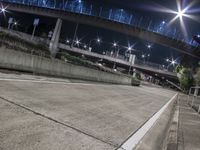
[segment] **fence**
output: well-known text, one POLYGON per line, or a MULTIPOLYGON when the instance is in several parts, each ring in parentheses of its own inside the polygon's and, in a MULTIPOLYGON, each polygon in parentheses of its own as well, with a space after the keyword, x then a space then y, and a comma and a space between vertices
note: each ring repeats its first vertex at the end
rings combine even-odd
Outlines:
POLYGON ((191 87, 189 91, 188 98, 188 104, 192 106, 191 107, 195 109, 199 114, 200 112, 200 86, 195 86, 197 87, 191 87))

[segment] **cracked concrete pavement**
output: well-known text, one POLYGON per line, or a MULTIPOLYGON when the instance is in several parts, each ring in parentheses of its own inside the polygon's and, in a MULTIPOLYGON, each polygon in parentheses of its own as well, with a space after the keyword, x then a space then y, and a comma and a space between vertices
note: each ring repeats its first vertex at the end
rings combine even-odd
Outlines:
POLYGON ((73 83, 69 80, 62 79, 58 80, 53 78, 43 77, 16 75, 10 75, 0 74, 0 150, 47 150, 53 150, 57 149, 62 150, 112 150, 116 149, 133 133, 143 124, 156 112, 174 96, 176 92, 160 88, 143 86, 139 87, 135 87, 118 85, 109 85, 96 83, 73 83))

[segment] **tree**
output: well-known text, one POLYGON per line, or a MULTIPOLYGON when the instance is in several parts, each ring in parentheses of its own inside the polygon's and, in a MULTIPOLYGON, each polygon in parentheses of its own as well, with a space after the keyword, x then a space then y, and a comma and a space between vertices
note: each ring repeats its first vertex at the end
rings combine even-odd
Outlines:
POLYGON ((185 91, 188 91, 191 86, 193 85, 193 81, 192 70, 190 68, 186 68, 182 66, 178 65, 176 68, 177 77, 178 77, 180 84, 181 88, 185 91))
POLYGON ((198 62, 199 66, 196 70, 196 72, 193 77, 194 77, 196 85, 200 85, 200 61, 199 64, 198 62))

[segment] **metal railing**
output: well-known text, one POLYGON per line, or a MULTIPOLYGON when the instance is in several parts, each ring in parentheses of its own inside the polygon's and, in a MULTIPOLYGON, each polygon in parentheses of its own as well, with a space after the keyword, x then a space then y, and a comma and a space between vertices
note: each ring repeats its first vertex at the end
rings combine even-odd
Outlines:
POLYGON ((188 98, 188 104, 193 108, 199 113, 200 113, 200 86, 195 86, 197 87, 191 87, 189 91, 188 98))

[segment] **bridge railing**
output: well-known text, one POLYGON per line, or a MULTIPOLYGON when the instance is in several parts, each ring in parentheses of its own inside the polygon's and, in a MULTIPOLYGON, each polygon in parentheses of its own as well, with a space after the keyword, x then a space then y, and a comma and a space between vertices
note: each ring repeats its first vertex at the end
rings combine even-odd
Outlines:
POLYGON ((140 65, 146 67, 150 67, 155 69, 160 70, 167 72, 173 72, 173 70, 171 70, 165 66, 158 64, 150 62, 144 60, 136 59, 135 64, 140 65))
POLYGON ((145 20, 144 18, 132 11, 119 8, 112 6, 113 7, 106 5, 108 6, 104 5, 103 7, 97 4, 93 4, 89 2, 86 0, 0 0, 1 1, 2 1, 21 4, 25 5, 29 5, 33 6, 42 7, 53 9, 62 10, 86 15, 95 16, 106 19, 126 24, 133 26, 142 28, 146 30, 172 38, 172 39, 188 43, 188 44, 192 44, 191 41, 186 41, 181 33, 180 29, 176 28, 172 29, 170 26, 170 29, 164 21, 160 21, 159 23, 153 23, 153 21, 148 19, 149 20, 145 20))

